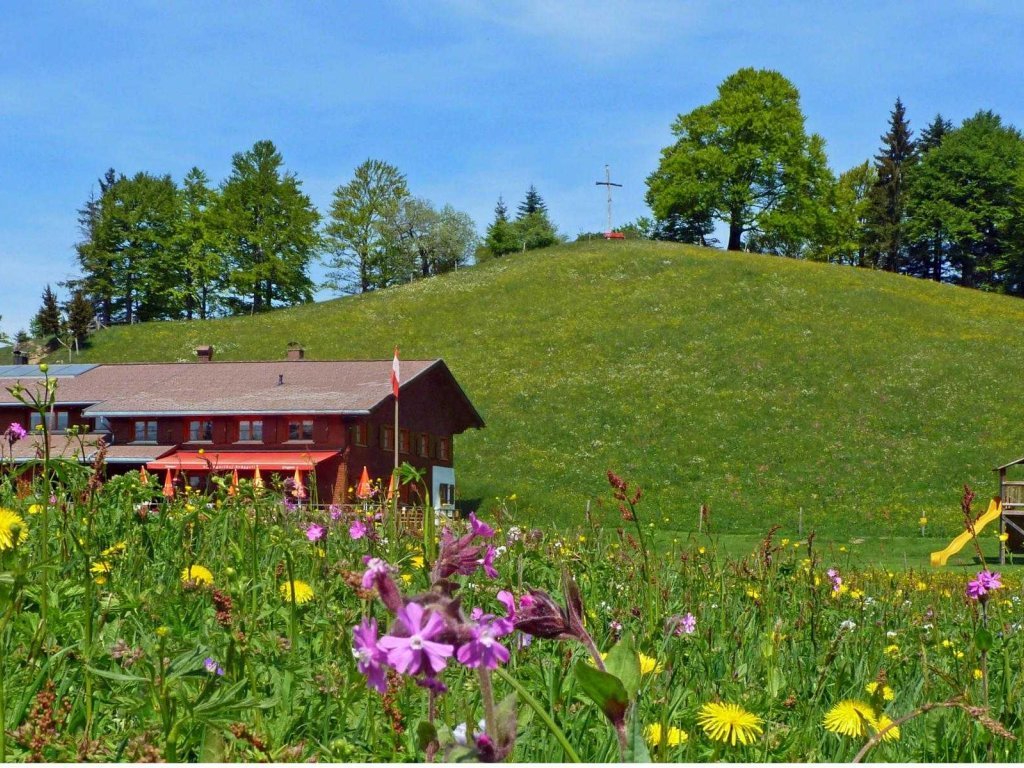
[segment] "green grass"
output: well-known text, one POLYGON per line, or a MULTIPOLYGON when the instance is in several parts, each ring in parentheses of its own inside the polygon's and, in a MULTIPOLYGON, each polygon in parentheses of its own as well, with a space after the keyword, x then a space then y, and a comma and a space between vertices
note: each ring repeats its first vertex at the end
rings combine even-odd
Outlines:
POLYGON ((864 270, 666 244, 598 242, 531 252, 400 288, 250 317, 203 322, 169 322, 111 329, 98 334, 80 359, 93 361, 192 360, 195 345, 212 342, 218 359, 280 359, 289 340, 302 342, 311 358, 387 358, 397 342, 405 359, 443 357, 487 421, 487 429, 458 437, 456 450, 461 495, 486 507, 515 492, 521 521, 580 523, 588 501, 596 518, 614 525, 619 513, 607 492, 604 470, 611 468, 645 489, 641 509, 667 533, 694 530, 700 503, 707 503, 718 534, 760 534, 773 522, 795 531, 801 514, 804 528, 836 541, 856 536, 913 540, 923 513, 939 547, 962 528, 958 503, 964 482, 977 489, 979 513, 996 487, 992 468, 1024 451, 1024 427, 1017 408, 1024 395, 1024 304, 1015 299, 864 270))

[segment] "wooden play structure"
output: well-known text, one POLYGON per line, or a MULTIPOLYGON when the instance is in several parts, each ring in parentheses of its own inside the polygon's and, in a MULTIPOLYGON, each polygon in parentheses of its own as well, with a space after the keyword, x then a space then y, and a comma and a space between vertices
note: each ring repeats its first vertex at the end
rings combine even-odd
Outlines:
POLYGON ((999 473, 999 495, 1002 500, 1002 512, 1000 522, 1000 532, 1008 535, 1004 546, 1000 548, 1000 564, 1005 563, 1006 553, 1015 554, 1024 553, 1024 456, 1014 461, 993 469, 999 473))

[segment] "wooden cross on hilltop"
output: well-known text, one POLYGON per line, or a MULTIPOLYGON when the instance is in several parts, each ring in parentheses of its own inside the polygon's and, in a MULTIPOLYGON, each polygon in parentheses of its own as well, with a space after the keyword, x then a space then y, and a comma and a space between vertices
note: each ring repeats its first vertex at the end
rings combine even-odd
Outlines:
POLYGON ((607 215, 608 223, 605 235, 606 238, 617 236, 621 237, 620 233, 614 233, 612 226, 612 187, 621 187, 624 185, 611 182, 610 177, 610 170, 607 164, 605 165, 606 175, 605 181, 598 181, 595 185, 605 186, 607 191, 607 215))

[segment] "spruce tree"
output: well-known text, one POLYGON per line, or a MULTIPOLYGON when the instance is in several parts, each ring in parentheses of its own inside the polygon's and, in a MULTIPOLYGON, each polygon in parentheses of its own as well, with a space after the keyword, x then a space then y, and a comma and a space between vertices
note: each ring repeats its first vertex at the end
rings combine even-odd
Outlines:
POLYGON ((537 191, 534 185, 531 184, 527 191, 523 202, 518 206, 517 213, 517 220, 521 220, 530 214, 539 213, 547 215, 547 208, 542 198, 537 191))
POLYGON ((76 348, 86 339, 94 318, 94 309, 82 291, 76 291, 65 307, 67 322, 67 332, 76 348))
POLYGON ((512 225, 508 218, 508 211, 502 197, 499 196, 495 209, 495 219, 487 228, 484 245, 489 255, 493 257, 499 257, 517 250, 518 247, 512 225))
POLYGON ((953 130, 953 125, 951 121, 943 119, 942 114, 937 114, 931 123, 923 129, 917 143, 918 154, 922 156, 931 150, 938 147, 946 134, 953 130))
MULTIPOLYGON (((940 282, 943 278, 943 272, 947 259, 945 239, 941 230, 936 229, 924 233, 916 221, 911 223, 918 234, 909 245, 910 261, 914 275, 940 282)), ((945 136, 953 130, 953 123, 945 119, 938 113, 931 123, 923 129, 917 143, 919 164, 915 167, 915 173, 929 153, 940 146, 945 136)), ((908 210, 913 210, 916 204, 915 196, 921 192, 919 185, 915 184, 914 173, 909 176, 908 197, 908 210)))
POLYGON ((916 150, 902 100, 898 98, 890 115, 889 131, 881 137, 882 145, 874 163, 877 179, 869 197, 865 237, 866 249, 866 263, 890 271, 901 271, 906 265, 906 248, 905 225, 907 201, 907 173, 916 161, 916 150))
POLYGON ((48 283, 42 295, 42 305, 32 321, 33 332, 38 336, 49 340, 60 335, 62 328, 62 318, 56 295, 48 283))

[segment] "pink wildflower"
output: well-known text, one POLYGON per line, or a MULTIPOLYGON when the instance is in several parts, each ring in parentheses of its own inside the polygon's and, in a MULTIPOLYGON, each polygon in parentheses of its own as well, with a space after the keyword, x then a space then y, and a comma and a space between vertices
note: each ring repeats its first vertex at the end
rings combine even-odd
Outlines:
POLYGON ((357 518, 351 524, 349 528, 349 534, 352 540, 358 540, 364 537, 367 533, 367 528, 365 524, 362 520, 357 518))
POLYGON ((367 676, 367 685, 383 694, 386 690, 386 674, 384 666, 387 662, 387 653, 378 646, 378 629, 376 619, 371 618, 368 620, 364 619, 362 624, 353 629, 353 635, 354 643, 353 652, 357 660, 357 667, 360 672, 367 676))
POLYGON ((460 646, 456 655, 457 661, 470 668, 483 667, 489 669, 494 669, 501 663, 507 662, 509 658, 509 652, 505 647, 498 643, 497 639, 511 632, 515 626, 508 618, 496 618, 492 616, 484 616, 472 629, 472 638, 460 646))
POLYGON ((13 443, 25 437, 27 433, 20 423, 16 422, 11 422, 6 432, 10 443, 13 443))
POLYGON ((410 635, 406 636, 385 635, 377 645, 387 652, 387 662, 400 673, 414 675, 424 672, 431 675, 445 668, 447 658, 453 655, 454 649, 451 644, 435 642, 434 638, 444 629, 444 620, 439 614, 431 610, 426 610, 419 604, 411 602, 396 614, 396 623, 410 635))
POLYGON ((988 599, 988 592, 1002 588, 1001 578, 1001 574, 997 573, 993 573, 986 570, 978 573, 975 579, 970 581, 966 589, 966 595, 972 599, 984 601, 988 599))
POLYGON ((478 564, 482 567, 485 573, 488 577, 493 579, 497 578, 499 574, 493 566, 493 563, 496 553, 495 547, 488 546, 484 557, 478 560, 478 564))
POLYGON ((494 536, 495 532, 493 528, 487 524, 479 520, 473 512, 469 512, 469 519, 473 535, 482 537, 483 538, 490 538, 494 536))
POLYGON ((386 575, 392 570, 391 566, 383 559, 374 557, 364 556, 364 562, 367 568, 362 578, 361 585, 363 589, 370 589, 379 575, 386 575))
POLYGON ((306 529, 306 536, 309 541, 314 542, 320 541, 324 537, 325 529, 321 526, 315 523, 309 525, 306 529))

